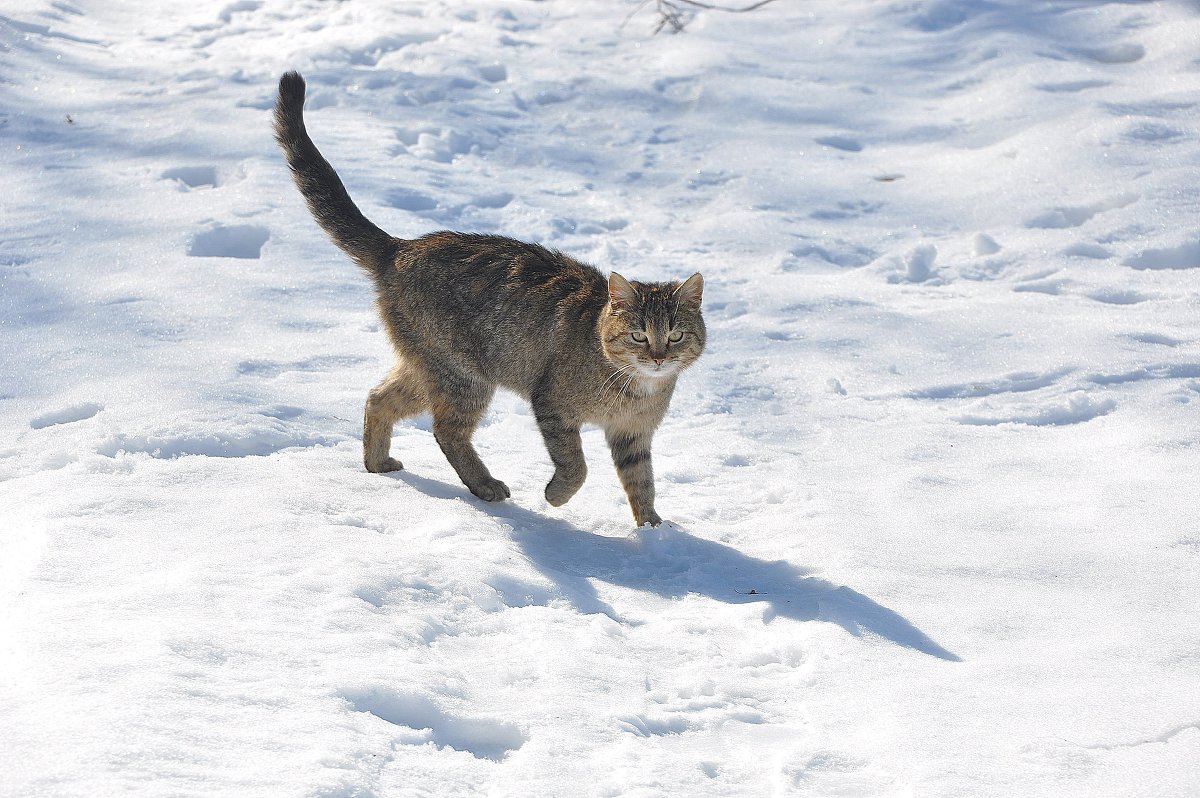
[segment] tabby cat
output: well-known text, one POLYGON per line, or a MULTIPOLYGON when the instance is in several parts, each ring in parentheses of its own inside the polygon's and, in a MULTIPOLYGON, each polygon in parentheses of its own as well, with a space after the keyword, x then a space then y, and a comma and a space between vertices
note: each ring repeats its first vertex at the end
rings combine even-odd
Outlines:
POLYGON ((403 468, 389 453, 393 426, 398 419, 430 411, 434 438, 470 492, 486 501, 501 501, 510 496, 509 488, 490 474, 471 442, 472 434, 499 385, 529 400, 555 469, 544 493, 549 504, 560 507, 580 489, 587 473, 579 430, 584 422, 602 426, 637 525, 659 525, 651 460, 651 437, 666 413, 679 373, 699 358, 707 336, 700 310, 703 280, 699 273, 682 282, 632 282, 613 272, 607 279, 596 269, 560 253, 505 237, 442 231, 407 240, 394 238, 365 218, 350 198, 338 176, 310 139, 303 120, 305 82, 297 72, 282 75, 274 119, 276 138, 312 214, 331 239, 374 279, 379 310, 397 356, 390 374, 367 395, 363 431, 364 463, 369 472, 388 472, 403 468))

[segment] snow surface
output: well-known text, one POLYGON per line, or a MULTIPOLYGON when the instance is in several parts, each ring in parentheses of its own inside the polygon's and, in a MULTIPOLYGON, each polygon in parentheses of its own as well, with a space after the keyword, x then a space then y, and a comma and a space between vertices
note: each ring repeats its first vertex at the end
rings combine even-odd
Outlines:
POLYGON ((0 795, 497 796, 1197 796, 1200 782, 1200 10, 1195 3, 992 0, 782 0, 745 15, 695 11, 684 34, 651 36, 655 11, 632 0, 425 2, 7 0, 0 32, 0 795), (397 425, 394 448, 408 470, 383 477, 361 469, 359 417, 366 392, 390 366, 368 283, 308 217, 270 136, 269 113, 278 74, 295 67, 309 79, 309 127, 368 216, 399 236, 443 228, 503 233, 548 244, 638 279, 705 274, 710 350, 683 380, 655 443, 662 528, 635 530, 597 429, 584 433, 592 475, 567 507, 549 508, 541 494, 552 470, 527 407, 501 395, 476 436, 483 457, 514 494, 503 506, 477 502, 456 479, 421 418, 397 425))

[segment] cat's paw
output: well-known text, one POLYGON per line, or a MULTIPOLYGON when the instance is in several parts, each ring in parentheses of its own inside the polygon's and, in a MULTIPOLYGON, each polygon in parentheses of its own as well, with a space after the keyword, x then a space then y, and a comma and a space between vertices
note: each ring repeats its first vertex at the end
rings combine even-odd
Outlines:
POLYGON ((561 472, 557 471, 545 490, 545 496, 548 502, 555 507, 562 506, 579 490, 583 483, 586 475, 586 470, 583 475, 570 478, 564 476, 561 472))
POLYGON ((493 478, 489 478, 473 486, 468 486, 472 493, 481 499, 488 502, 495 502, 502 501, 510 497, 510 492, 506 484, 493 478))
POLYGON ((365 464, 368 471, 374 473, 385 473, 402 470, 403 466, 401 462, 392 457, 388 457, 379 463, 373 464, 369 463, 365 464))
POLYGON ((652 527, 657 527, 663 523, 662 519, 653 509, 641 514, 635 514, 635 523, 639 528, 648 525, 652 527))

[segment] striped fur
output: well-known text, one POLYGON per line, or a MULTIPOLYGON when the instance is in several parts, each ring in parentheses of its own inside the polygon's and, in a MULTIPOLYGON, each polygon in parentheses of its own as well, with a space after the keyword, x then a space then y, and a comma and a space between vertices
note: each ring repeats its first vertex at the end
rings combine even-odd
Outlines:
POLYGON ((636 524, 657 524, 650 441, 668 408, 678 374, 697 359, 705 347, 706 333, 700 309, 703 281, 698 273, 684 282, 641 283, 602 273, 557 251, 503 237, 442 231, 411 240, 394 239, 364 217, 309 137, 303 121, 304 81, 296 72, 282 76, 275 117, 276 136, 310 211, 332 240, 373 277, 378 307, 398 360, 386 378, 367 394, 363 428, 364 464, 370 472, 398 471, 403 465, 389 454, 394 422, 424 412, 432 413, 434 438, 465 485, 486 502, 509 498, 509 488, 490 474, 472 443, 472 435, 498 386, 510 389, 529 400, 554 468, 544 496, 551 505, 560 507, 578 491, 588 475, 580 437, 580 427, 587 422, 603 427, 636 524))

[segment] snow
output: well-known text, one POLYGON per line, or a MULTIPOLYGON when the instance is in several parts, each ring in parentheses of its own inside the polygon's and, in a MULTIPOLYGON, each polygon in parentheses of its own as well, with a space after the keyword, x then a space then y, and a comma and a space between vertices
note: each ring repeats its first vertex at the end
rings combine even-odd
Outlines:
POLYGON ((1189 796, 1200 794, 1200 312, 1200 15, 1193 3, 957 0, 775 2, 745 15, 696 10, 683 33, 652 36, 654 9, 629 0, 430 2, 251 0, 125 4, 85 0, 12 0, 0 16, 0 743, 0 795, 404 795, 1189 796), (590 479, 562 509, 542 499, 552 469, 526 405, 501 394, 475 437, 483 458, 514 495, 502 505, 480 503, 457 480, 421 418, 397 424, 393 448, 406 470, 377 476, 361 468, 361 404, 390 362, 367 282, 310 219, 271 138, 269 114, 278 75, 294 67, 307 77, 309 129, 368 217, 398 236, 451 227, 534 240, 636 279, 705 277, 709 351, 683 378, 654 446, 662 527, 635 529, 598 429, 584 431, 590 479))

